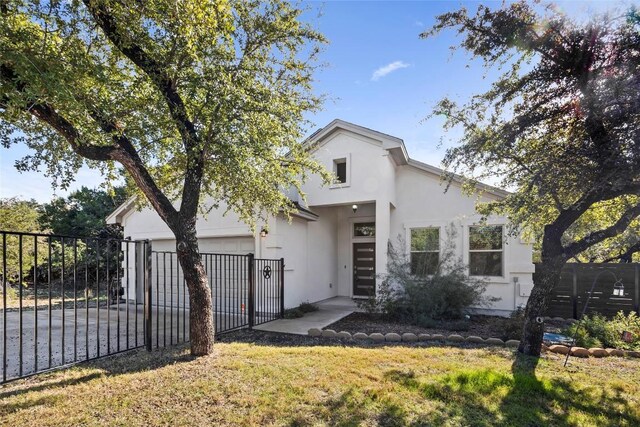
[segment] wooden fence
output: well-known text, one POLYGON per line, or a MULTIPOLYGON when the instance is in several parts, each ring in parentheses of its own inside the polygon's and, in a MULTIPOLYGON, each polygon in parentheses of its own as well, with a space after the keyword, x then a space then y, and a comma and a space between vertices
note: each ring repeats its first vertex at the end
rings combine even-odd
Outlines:
MULTIPOLYGON (((553 290, 552 297, 546 315, 551 317, 578 318, 582 312, 588 298, 587 315, 597 312, 607 316, 612 316, 621 310, 625 312, 635 311, 640 313, 640 263, 568 263, 563 269, 559 285, 553 290), (590 291, 595 281, 591 297, 589 298, 590 291)), ((536 272, 540 266, 536 264, 536 272)))

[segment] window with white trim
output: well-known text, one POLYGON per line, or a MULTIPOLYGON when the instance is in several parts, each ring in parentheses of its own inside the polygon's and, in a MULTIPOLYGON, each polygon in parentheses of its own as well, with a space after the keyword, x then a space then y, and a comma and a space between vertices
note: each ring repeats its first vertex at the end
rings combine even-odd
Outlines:
POLYGON ((503 238, 503 225, 487 225, 485 226, 473 226, 469 227, 469 274, 473 276, 495 276, 499 277, 503 276, 504 251, 503 238))
POLYGON ((440 229, 435 227, 427 227, 423 228, 410 228, 410 255, 411 273, 422 276, 434 274, 437 270, 440 259, 440 229))
POLYGON ((343 184, 347 183, 347 160, 345 157, 340 159, 335 159, 333 164, 334 166, 334 174, 336 178, 334 184, 343 184))

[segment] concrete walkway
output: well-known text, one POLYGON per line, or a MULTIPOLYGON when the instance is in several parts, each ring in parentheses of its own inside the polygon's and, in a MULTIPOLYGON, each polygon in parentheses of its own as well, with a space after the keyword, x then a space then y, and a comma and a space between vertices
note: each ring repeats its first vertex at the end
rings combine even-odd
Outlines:
POLYGON ((350 297, 335 297, 314 304, 320 309, 317 311, 305 314, 304 317, 296 319, 280 319, 261 325, 255 327, 256 330, 303 335, 306 335, 309 329, 313 328, 317 328, 321 329, 337 321, 358 310, 355 302, 350 297))

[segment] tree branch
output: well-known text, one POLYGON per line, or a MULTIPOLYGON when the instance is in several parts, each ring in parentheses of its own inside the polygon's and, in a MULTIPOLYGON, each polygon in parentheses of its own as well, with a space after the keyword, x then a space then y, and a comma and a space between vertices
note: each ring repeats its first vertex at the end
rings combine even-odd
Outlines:
POLYGON ((65 118, 57 112, 54 108, 47 104, 42 103, 40 104, 33 104, 24 108, 25 112, 29 112, 35 117, 51 126, 67 140, 75 153, 90 160, 103 161, 114 160, 114 155, 118 148, 114 146, 97 146, 89 144, 82 144, 80 134, 74 126, 65 118))
POLYGON ((110 13, 105 3, 100 1, 82 0, 85 5, 107 37, 122 53, 147 74, 166 101, 172 118, 181 136, 187 156, 187 166, 183 188, 180 215, 184 218, 191 218, 196 213, 200 198, 202 178, 204 173, 204 151, 199 145, 199 137, 194 124, 189 117, 183 100, 177 90, 175 82, 168 74, 164 66, 152 57, 139 45, 123 37, 127 29, 121 28, 110 13))
POLYGON ((177 217, 177 212, 170 201, 157 185, 155 181, 147 169, 134 146, 131 142, 128 137, 121 133, 115 123, 105 118, 103 114, 94 109, 90 109, 89 113, 93 119, 100 127, 103 132, 110 136, 119 149, 113 153, 112 158, 122 164, 152 205, 167 224, 172 228, 178 225, 179 221, 177 217))
POLYGON ((633 254, 640 252, 640 240, 634 244, 630 246, 627 250, 620 254, 603 260, 602 262, 605 263, 611 262, 615 260, 618 260, 626 262, 631 262, 631 257, 632 259, 633 254))
POLYGON ((592 246, 603 241, 604 240, 615 236, 625 230, 634 219, 640 216, 640 203, 630 208, 619 218, 617 222, 609 227, 591 233, 582 239, 570 244, 563 249, 568 258, 580 253, 592 246))
POLYGON ((145 73, 149 77, 165 99, 170 110, 171 115, 185 143, 197 141, 197 134, 194 124, 189 118, 185 105, 176 88, 175 81, 168 75, 164 66, 145 52, 141 46, 125 38, 126 29, 120 28, 103 1, 82 0, 85 5, 106 36, 115 46, 119 50, 145 73))

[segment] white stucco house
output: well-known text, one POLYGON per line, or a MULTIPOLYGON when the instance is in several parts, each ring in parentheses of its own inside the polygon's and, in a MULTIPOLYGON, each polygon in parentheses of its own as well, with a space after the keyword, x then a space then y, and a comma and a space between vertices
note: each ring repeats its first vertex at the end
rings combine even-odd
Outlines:
MULTIPOLYGON (((267 225, 267 236, 256 235, 231 212, 224 216, 224 204, 198 220, 197 229, 201 251, 238 254, 254 253, 259 258, 285 258, 285 307, 293 307, 304 301, 314 302, 338 296, 357 298, 374 293, 380 275, 386 271, 388 241, 397 245, 401 240, 415 267, 427 272, 440 256, 447 239, 446 228, 453 224, 457 232, 454 243, 456 252, 469 267, 469 274, 485 277, 489 284, 486 292, 501 299, 488 308, 494 312, 505 314, 525 303, 533 285, 532 246, 518 238, 507 235, 505 228, 506 218, 491 217, 484 228, 477 227, 480 217, 475 210, 476 202, 499 199, 505 195, 504 191, 488 186, 480 186, 477 196, 464 195, 460 182, 454 181, 446 191, 441 179, 442 170, 410 158, 402 139, 340 120, 335 120, 310 136, 305 142, 317 160, 338 177, 334 185, 323 186, 320 177, 312 177, 303 187, 306 197, 306 203, 295 194, 289 196, 301 206, 289 223, 285 217, 273 217, 267 225)), ((176 250, 172 234, 156 213, 149 208, 137 211, 132 200, 121 206, 108 217, 107 222, 122 224, 126 237, 152 240, 154 250, 176 250)))

